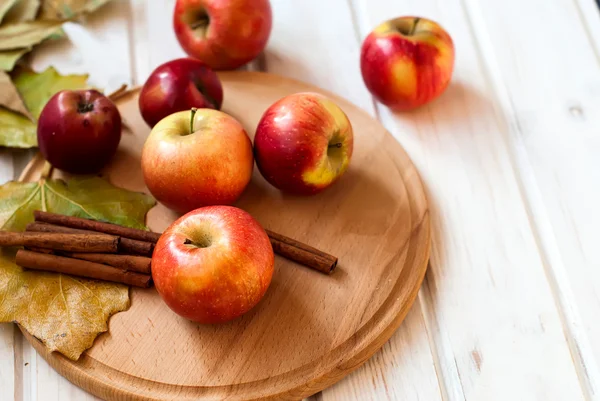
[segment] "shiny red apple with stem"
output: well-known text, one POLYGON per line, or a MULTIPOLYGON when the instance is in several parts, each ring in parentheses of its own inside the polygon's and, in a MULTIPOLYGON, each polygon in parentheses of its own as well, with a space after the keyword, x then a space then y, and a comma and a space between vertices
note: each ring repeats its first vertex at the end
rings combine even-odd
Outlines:
POLYGON ((216 205, 230 205, 238 199, 250 181, 254 163, 251 141, 243 127, 236 119, 220 111, 209 109, 193 109, 172 114, 160 121, 152 130, 146 141, 142 151, 141 165, 145 183, 154 197, 169 208, 184 213, 203 206, 216 205))
POLYGON ((258 222, 249 214, 241 209, 229 206, 212 206, 197 209, 186 214, 174 222, 161 236, 155 247, 152 259, 152 277, 158 292, 167 305, 176 313, 188 319, 201 323, 221 323, 237 318, 252 309, 263 297, 271 282, 274 269, 274 254, 268 235, 258 222))
POLYGON ((176 36, 184 51, 189 55, 203 61, 213 68, 219 70, 237 68, 254 59, 266 46, 272 28, 272 14, 269 0, 177 0, 175 7, 173 21, 176 36))
POLYGON ((323 191, 339 179, 348 168, 353 152, 353 131, 350 121, 340 107, 331 99, 317 93, 305 92, 287 96, 276 102, 265 111, 257 127, 254 142, 255 159, 260 172, 269 183, 283 191, 299 195, 311 195, 323 191))
POLYGON ((46 160, 55 167, 67 172, 77 174, 86 174, 97 173, 114 156, 121 138, 121 119, 119 111, 112 101, 96 90, 64 90, 54 95, 47 103, 41 113, 38 121, 37 136, 40 151, 46 160))
POLYGON ((215 72, 203 62, 189 58, 180 58, 162 64, 153 71, 145 83, 140 93, 139 100, 139 106, 142 116, 148 125, 152 127, 162 119, 176 112, 197 108, 203 108, 220 109, 223 101, 223 89, 219 78, 215 72))
POLYGON ((385 21, 374 29, 364 40, 361 50, 361 72, 366 87, 377 100, 396 111, 409 110, 423 105, 437 98, 445 91, 452 77, 455 55, 454 45, 451 36, 437 22, 424 18, 408 16, 385 21))

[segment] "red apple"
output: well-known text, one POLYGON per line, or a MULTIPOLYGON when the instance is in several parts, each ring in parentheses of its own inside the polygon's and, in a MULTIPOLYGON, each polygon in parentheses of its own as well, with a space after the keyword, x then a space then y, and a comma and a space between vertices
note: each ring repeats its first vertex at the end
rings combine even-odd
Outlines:
POLYGON ((346 170, 350 162, 353 150, 353 134, 352 127, 346 115, 331 99, 316 93, 297 93, 279 100, 264 113, 257 127, 254 142, 255 156, 259 170, 266 180, 279 189, 295 194, 306 195, 318 193, 333 184, 346 170))
POLYGON ((221 83, 216 73, 209 67, 200 61, 189 58, 181 58, 162 64, 153 71, 141 90, 139 98, 139 106, 141 114, 148 125, 152 127, 165 117, 179 111, 188 110, 193 107, 204 108, 220 109, 223 101, 223 92, 221 83))
POLYGON ((173 114, 160 121, 152 130, 143 147, 141 163, 145 183, 155 198, 173 210, 184 213, 202 206, 232 204, 243 192, 250 180, 253 167, 253 158, 251 141, 241 124, 234 118, 220 111, 209 109, 200 109, 196 111, 184 111, 173 114))
POLYGON ((361 68, 363 79, 368 89, 377 100, 394 110, 401 111, 418 107, 438 97, 447 88, 452 75, 454 63, 454 46, 450 35, 438 24, 428 19, 415 17, 400 17, 383 23, 374 29, 363 42, 361 53, 361 68))
POLYGON ((249 311, 261 300, 270 284, 274 268, 274 255, 270 241, 264 229, 251 215, 241 209, 229 206, 214 206, 200 208, 188 213, 177 220, 162 234, 155 248, 152 259, 152 277, 158 292, 169 307, 176 313, 188 319, 201 323, 216 323, 229 321, 249 311))
POLYGON ((270 4, 268 0, 177 0, 173 17, 175 33, 180 44, 186 53, 191 56, 200 59, 214 69, 234 69, 243 65, 255 58, 265 47, 271 31, 272 17, 270 4))
POLYGON ((46 160, 55 167, 67 172, 77 174, 88 174, 98 172, 115 154, 121 138, 121 119, 118 109, 106 96, 95 90, 79 90, 75 91, 65 90, 54 95, 47 103, 42 111, 38 121, 37 134, 39 149, 46 160))

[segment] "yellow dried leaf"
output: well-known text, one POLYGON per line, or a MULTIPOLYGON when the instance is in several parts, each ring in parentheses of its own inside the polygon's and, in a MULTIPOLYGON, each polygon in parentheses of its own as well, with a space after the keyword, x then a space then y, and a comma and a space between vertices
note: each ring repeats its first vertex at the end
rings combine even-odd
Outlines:
MULTIPOLYGON (((14 264, 14 254, 6 250, 0 256, 0 322, 17 322, 31 334, 41 340, 51 352, 55 350, 76 361, 84 350, 90 347, 98 334, 107 330, 107 320, 112 314, 127 309, 129 305, 128 288, 123 285, 85 279, 54 273, 27 271, 14 264)), ((0 187, 0 226, 1 230, 21 231, 33 218, 33 211, 38 209, 59 213, 97 219, 137 228, 144 228, 145 213, 156 203, 148 195, 132 192, 115 187, 100 177, 87 178, 76 178, 69 181, 52 180, 29 183, 10 182, 0 187)))
POLYGON ((80 14, 92 12, 103 5, 109 2, 111 0, 42 0, 39 17, 41 19, 48 19, 61 20, 70 19, 79 16, 80 14))

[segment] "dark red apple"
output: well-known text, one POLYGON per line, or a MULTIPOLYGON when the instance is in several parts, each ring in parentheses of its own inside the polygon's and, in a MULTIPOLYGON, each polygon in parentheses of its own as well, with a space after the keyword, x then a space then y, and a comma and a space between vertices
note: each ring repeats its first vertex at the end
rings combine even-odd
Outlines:
POLYGON ((139 98, 139 106, 142 116, 148 125, 152 127, 165 117, 179 111, 188 110, 192 108, 208 108, 220 110, 223 99, 223 92, 221 83, 216 73, 209 67, 201 61, 189 58, 181 58, 162 64, 153 71, 141 90, 139 98))
POLYGON ((45 106, 38 121, 37 135, 40 151, 47 161, 57 168, 70 173, 79 174, 89 174, 98 172, 114 156, 121 138, 121 119, 118 109, 111 100, 96 90, 79 90, 75 91, 65 90, 54 95, 45 106))
POLYGON ((215 323, 229 321, 247 312, 261 300, 270 284, 274 269, 274 254, 268 235, 258 222, 249 214, 241 209, 229 206, 213 206, 200 208, 190 212, 176 220, 161 236, 155 248, 152 259, 152 275, 157 291, 169 307, 178 314, 191 320, 202 323, 215 323))

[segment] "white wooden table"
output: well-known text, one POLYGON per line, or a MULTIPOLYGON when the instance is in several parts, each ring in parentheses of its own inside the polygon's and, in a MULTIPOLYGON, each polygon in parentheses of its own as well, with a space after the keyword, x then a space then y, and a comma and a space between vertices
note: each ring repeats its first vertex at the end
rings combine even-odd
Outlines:
MULTIPOLYGON (((249 67, 301 79, 342 95, 378 118, 410 153, 426 184, 431 207, 434 238, 430 268, 418 298, 402 327, 371 360, 344 380, 311 398, 318 400, 500 400, 600 400, 600 211, 600 15, 593 0, 273 0, 274 27, 266 54, 249 67), (359 68, 359 50, 362 39, 380 21, 409 13, 437 20, 449 31, 455 41, 457 57, 453 83, 438 101, 417 111, 395 115, 374 102, 362 83, 359 68)), ((53 64, 62 72, 89 72, 93 84, 111 91, 122 83, 140 85, 157 64, 183 55, 170 26, 174 0, 116 0, 80 25, 70 24, 65 28, 71 40, 48 45, 33 59, 36 70, 53 64)), ((11 323, 0 325, 0 400, 61 401, 95 399, 59 376, 29 345, 11 323)), ((1 150, 0 176, 2 183, 18 175, 23 166, 24 152, 13 158, 7 150, 1 150)))

